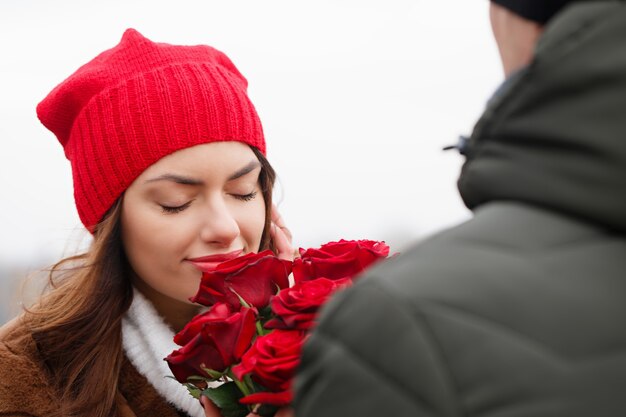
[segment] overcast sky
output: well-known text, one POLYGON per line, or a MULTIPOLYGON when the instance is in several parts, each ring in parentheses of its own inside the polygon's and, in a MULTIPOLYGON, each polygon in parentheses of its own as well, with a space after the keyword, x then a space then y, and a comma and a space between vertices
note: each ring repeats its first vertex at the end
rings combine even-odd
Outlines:
POLYGON ((469 133, 486 100, 503 78, 488 21, 488 0, 391 0, 385 1, 345 0, 234 0, 154 1, 21 0, 0 2, 0 181, 0 260, 1 264, 46 262, 72 253, 88 241, 74 208, 70 167, 56 138, 37 121, 34 107, 56 85, 97 54, 117 44, 126 28, 133 27, 154 41, 181 44, 209 44, 225 52, 249 80, 249 93, 264 123, 269 159, 278 172, 280 208, 294 235, 296 245, 308 247, 336 239, 381 238, 400 250, 406 243, 466 219, 469 215, 457 194, 455 183, 463 160, 457 153, 440 151, 443 146, 456 142, 458 135, 469 133))

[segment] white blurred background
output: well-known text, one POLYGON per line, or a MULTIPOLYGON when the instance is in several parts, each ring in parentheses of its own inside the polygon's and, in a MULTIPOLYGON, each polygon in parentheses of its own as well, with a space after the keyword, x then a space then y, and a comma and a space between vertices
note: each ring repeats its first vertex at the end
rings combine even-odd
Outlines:
POLYGON ((153 41, 181 44, 209 44, 225 52, 249 80, 249 93, 263 121, 268 147, 268 156, 279 176, 276 198, 298 246, 309 247, 340 238, 386 240, 394 252, 429 234, 455 224, 470 217, 455 189, 462 158, 454 152, 441 152, 443 146, 455 143, 459 134, 468 134, 490 94, 503 79, 488 21, 488 0, 441 0, 327 0, 305 1, 283 0, 181 0, 111 0, 98 2, 81 0, 22 0, 0 2, 0 324, 19 311, 20 283, 26 275, 75 252, 90 243, 74 209, 70 167, 55 137, 38 122, 34 107, 56 85, 97 54, 117 44, 126 28, 133 27, 153 41))

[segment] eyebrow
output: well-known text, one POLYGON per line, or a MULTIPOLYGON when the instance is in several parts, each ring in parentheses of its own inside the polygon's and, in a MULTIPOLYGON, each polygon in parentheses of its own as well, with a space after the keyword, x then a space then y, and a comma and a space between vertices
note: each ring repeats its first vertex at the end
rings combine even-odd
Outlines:
POLYGON ((195 179, 174 174, 164 174, 157 177, 148 180, 144 183, 149 183, 166 180, 169 181, 184 185, 191 185, 196 186, 204 184, 203 181, 195 179))
MULTIPOLYGON (((204 185, 203 181, 196 179, 175 174, 168 173, 159 176, 148 180, 144 183, 148 183, 165 180, 174 182, 178 184, 195 186, 204 185)), ((227 181, 232 181, 242 177, 251 172, 260 166, 260 163, 257 161, 252 161, 228 177, 227 181)))
POLYGON ((227 181, 232 181, 244 176, 251 172, 260 166, 260 162, 257 160, 253 161, 251 161, 245 166, 238 170, 230 176, 228 177, 227 181))

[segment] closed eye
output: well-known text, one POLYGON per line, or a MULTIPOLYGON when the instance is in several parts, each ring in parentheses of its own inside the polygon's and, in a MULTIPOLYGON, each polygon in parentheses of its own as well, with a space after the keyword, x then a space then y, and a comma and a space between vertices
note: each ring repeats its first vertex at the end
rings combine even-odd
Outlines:
POLYGON ((188 208, 193 200, 190 201, 180 206, 170 206, 160 205, 164 213, 169 214, 173 214, 178 213, 188 208))
POLYGON ((253 199, 257 196, 258 192, 256 191, 250 192, 252 193, 242 195, 240 194, 232 194, 233 197, 239 200, 244 201, 249 201, 253 199))

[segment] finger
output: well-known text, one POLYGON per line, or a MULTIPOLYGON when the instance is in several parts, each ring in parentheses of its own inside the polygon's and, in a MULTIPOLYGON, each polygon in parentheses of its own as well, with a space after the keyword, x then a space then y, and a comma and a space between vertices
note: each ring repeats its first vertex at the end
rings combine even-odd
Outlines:
POLYGON ((270 234, 273 239, 276 248, 277 254, 280 259, 293 260, 294 254, 294 250, 289 239, 283 230, 272 223, 270 230, 270 234))
POLYGON ((206 417, 221 417, 221 414, 219 410, 211 400, 207 397, 203 395, 200 398, 201 405, 203 406, 205 414, 206 417))
POLYGON ((282 217, 279 212, 277 206, 273 203, 272 202, 271 219, 273 222, 282 224, 282 217))
POLYGON ((292 241, 292 234, 288 228, 285 224, 283 219, 281 215, 278 210, 277 206, 274 204, 272 204, 271 218, 273 223, 279 228, 282 229, 285 234, 289 240, 291 243, 292 241))
POLYGON ((291 231, 286 227, 280 227, 279 225, 280 230, 284 233, 290 244, 292 243, 293 239, 293 237, 291 231))

